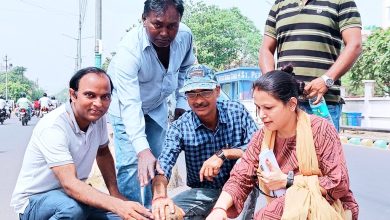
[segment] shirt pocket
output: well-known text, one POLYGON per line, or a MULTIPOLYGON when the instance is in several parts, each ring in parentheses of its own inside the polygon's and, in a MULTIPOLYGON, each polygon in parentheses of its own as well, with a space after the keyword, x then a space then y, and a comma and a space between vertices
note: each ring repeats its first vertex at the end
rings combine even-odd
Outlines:
POLYGON ((162 89, 162 93, 166 96, 168 96, 176 90, 178 86, 178 72, 176 71, 174 72, 166 72, 168 73, 164 75, 163 80, 162 89))

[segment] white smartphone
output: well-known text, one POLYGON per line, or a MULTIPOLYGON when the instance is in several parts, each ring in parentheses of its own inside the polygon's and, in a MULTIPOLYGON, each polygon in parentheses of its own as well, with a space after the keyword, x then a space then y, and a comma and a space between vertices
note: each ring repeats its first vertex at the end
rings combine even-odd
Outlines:
MULTIPOLYGON (((264 172, 269 173, 270 171, 267 165, 266 164, 266 160, 267 158, 274 168, 280 169, 275 156, 272 150, 266 149, 267 150, 262 150, 259 156, 259 165, 264 172)), ((270 191, 271 196, 273 196, 280 197, 284 195, 286 191, 286 189, 280 189, 276 190, 270 191)))

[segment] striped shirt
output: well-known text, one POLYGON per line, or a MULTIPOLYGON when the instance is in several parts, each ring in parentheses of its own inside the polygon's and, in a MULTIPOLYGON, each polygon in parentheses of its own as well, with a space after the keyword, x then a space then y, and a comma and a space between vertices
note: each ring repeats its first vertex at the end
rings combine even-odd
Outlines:
MULTIPOLYGON (((334 63, 340 54, 343 43, 341 32, 348 28, 357 27, 361 28, 361 19, 354 0, 307 0, 306 4, 301 0, 276 0, 270 11, 266 24, 265 30, 264 34, 277 40, 277 67, 280 68, 289 64, 292 64, 298 79, 305 81, 310 81, 324 74, 334 63)), ((331 88, 325 96, 327 101, 338 102, 340 93, 339 87, 341 84, 340 80, 337 80, 334 87, 331 88)))
POLYGON ((215 177, 213 182, 205 180, 200 182, 199 172, 204 162, 215 154, 219 149, 237 148, 245 150, 252 136, 256 132, 257 127, 253 119, 243 105, 238 102, 232 101, 225 101, 223 102, 217 102, 218 116, 218 122, 217 129, 213 131, 204 126, 195 113, 191 111, 185 113, 169 127, 163 149, 158 159, 165 176, 170 179, 172 169, 181 151, 185 151, 185 158, 187 173, 187 186, 194 188, 202 188, 221 189, 230 176, 230 172, 237 160, 226 160, 223 164, 218 175, 215 177))

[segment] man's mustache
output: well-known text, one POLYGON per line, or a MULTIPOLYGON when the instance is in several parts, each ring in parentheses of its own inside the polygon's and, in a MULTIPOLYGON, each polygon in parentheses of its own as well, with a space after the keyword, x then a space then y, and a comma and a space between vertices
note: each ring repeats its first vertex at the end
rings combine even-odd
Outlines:
POLYGON ((194 107, 197 108, 203 107, 207 107, 208 105, 209 104, 203 102, 201 103, 194 104, 194 107))

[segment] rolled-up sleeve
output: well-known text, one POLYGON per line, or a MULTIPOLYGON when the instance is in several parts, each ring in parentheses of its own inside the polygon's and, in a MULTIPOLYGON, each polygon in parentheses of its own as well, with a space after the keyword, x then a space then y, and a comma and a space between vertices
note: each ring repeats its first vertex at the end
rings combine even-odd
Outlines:
POLYGON ((140 95, 140 89, 138 77, 138 72, 140 68, 140 59, 128 48, 120 47, 110 64, 108 69, 108 73, 114 76, 113 79, 114 88, 116 89, 120 107, 121 117, 130 140, 136 151, 138 153, 150 147, 146 138, 145 129, 145 122, 142 107, 142 103, 140 95))
POLYGON ((176 127, 174 123, 168 130, 167 133, 166 138, 164 142, 163 149, 158 159, 161 168, 164 172, 164 176, 169 180, 171 176, 172 169, 175 164, 180 153, 182 149, 180 143, 182 143, 182 134, 181 129, 177 127, 176 127))
POLYGON ((253 135, 253 137, 248 145, 248 148, 243 155, 240 162, 237 163, 233 168, 230 174, 230 179, 224 184, 223 191, 227 192, 233 199, 233 205, 229 208, 227 213, 229 218, 233 218, 237 217, 242 210, 246 199, 256 183, 256 171, 258 167, 258 157, 260 150, 260 144, 262 140, 263 136, 263 131, 259 131, 253 135))

